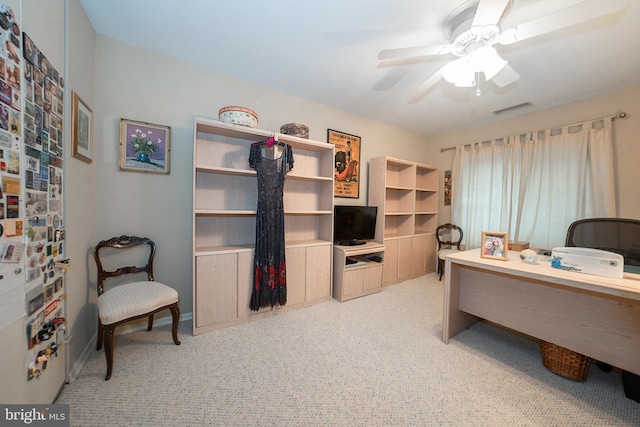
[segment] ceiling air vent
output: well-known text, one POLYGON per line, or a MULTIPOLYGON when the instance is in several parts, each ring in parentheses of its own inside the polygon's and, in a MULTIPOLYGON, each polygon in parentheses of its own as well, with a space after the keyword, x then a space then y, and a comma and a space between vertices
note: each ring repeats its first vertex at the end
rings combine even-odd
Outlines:
POLYGON ((498 115, 520 109, 528 107, 533 106, 532 102, 526 102, 524 103, 523 103, 504 108, 499 110, 493 111, 493 114, 498 115))

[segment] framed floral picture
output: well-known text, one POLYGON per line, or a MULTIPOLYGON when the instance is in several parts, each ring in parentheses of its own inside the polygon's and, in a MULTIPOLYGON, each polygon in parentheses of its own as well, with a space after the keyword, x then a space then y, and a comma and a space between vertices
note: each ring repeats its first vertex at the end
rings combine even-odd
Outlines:
POLYGON ((122 118, 120 121, 120 170, 127 171, 169 174, 170 168, 170 134, 171 128, 167 126, 150 123, 131 120, 122 118))
POLYGON ((482 231, 482 240, 481 257, 494 259, 507 260, 508 258, 508 233, 504 232, 494 232, 482 231))
POLYGON ((93 116, 92 110, 84 103, 74 90, 72 93, 72 156, 88 163, 92 163, 93 116))

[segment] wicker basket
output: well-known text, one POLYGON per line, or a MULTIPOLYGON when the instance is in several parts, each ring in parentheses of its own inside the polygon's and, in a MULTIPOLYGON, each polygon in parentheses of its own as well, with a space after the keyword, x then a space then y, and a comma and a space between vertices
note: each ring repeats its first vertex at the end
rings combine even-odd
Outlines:
POLYGON ((581 354, 546 341, 542 341, 540 345, 542 357, 542 362, 545 367, 551 371, 561 376, 578 381, 585 381, 587 377, 590 361, 588 357, 581 354))

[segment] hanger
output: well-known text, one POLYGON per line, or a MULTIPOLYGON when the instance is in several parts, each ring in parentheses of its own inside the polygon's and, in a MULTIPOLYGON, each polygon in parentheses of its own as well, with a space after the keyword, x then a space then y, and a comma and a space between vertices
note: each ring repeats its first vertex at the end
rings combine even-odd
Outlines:
POLYGON ((268 145, 266 146, 271 147, 276 143, 280 146, 284 147, 286 145, 278 140, 278 136, 274 131, 271 136, 260 144, 268 145))

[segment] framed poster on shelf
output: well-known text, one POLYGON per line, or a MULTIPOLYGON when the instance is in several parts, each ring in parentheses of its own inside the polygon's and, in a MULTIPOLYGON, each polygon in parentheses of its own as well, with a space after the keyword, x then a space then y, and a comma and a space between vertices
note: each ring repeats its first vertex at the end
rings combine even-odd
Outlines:
POLYGON ((359 198, 360 164, 361 142, 361 137, 334 130, 328 128, 327 137, 327 142, 335 145, 334 174, 334 197, 353 198, 359 198))

